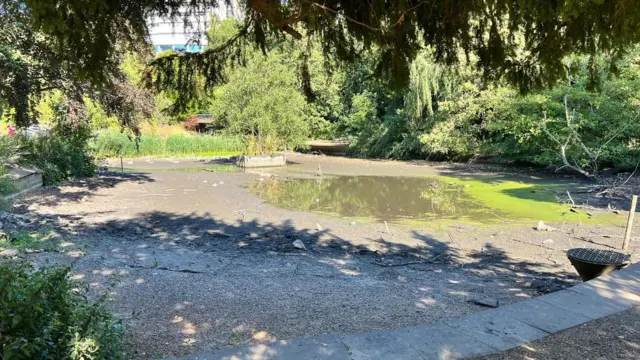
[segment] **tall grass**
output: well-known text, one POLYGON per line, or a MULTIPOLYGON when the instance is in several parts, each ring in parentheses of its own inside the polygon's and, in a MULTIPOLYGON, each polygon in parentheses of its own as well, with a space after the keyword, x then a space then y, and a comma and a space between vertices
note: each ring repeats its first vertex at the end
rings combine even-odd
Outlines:
POLYGON ((217 135, 213 136, 203 135, 173 134, 165 137, 157 135, 142 135, 136 149, 135 140, 122 133, 113 131, 105 131, 99 133, 93 141, 92 148, 97 157, 140 157, 147 156, 164 157, 175 156, 179 157, 190 156, 213 156, 236 155, 244 151, 246 146, 241 137, 235 136, 217 135))

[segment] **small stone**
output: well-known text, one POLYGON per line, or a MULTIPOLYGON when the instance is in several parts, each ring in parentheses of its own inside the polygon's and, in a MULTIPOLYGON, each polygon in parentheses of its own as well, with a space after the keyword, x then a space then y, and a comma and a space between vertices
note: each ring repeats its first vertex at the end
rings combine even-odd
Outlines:
POLYGON ((471 302, 477 305, 493 308, 495 308, 499 307, 499 300, 494 298, 484 298, 480 299, 475 299, 471 300, 471 302))
POLYGON ((353 221, 349 224, 353 226, 357 225, 356 221, 353 221))
POLYGON ((221 181, 217 184, 222 185, 225 183, 222 181, 221 181))
MULTIPOLYGON (((322 226, 318 223, 317 224, 317 230, 319 231, 323 231, 323 230, 322 226)), ((1 222, 0 224, 0 229, 1 227, 1 222)))
POLYGON ((538 231, 553 231, 558 230, 554 228, 545 224, 543 221, 539 221, 535 229, 538 231))
POLYGON ((209 180, 204 180, 203 183, 207 183, 208 181, 209 180))
POLYGON ((550 245, 554 244, 554 240, 550 239, 547 239, 543 241, 543 244, 550 245))
POLYGON ((259 178, 258 181, 264 181, 264 178, 259 178))
POLYGON ((299 239, 295 239, 297 240, 293 241, 293 246, 298 249, 307 251, 306 250, 306 247, 302 241, 299 239))
POLYGON ((211 186, 216 187, 218 185, 215 183, 211 186))
POLYGON ((318 198, 316 198, 315 201, 317 203, 319 203, 320 199, 318 198))

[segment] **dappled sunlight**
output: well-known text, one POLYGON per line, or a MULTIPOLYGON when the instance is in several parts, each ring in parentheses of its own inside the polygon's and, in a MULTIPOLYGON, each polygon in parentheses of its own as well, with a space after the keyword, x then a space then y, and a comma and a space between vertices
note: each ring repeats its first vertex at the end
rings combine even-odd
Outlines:
POLYGON ((275 341, 276 337, 270 334, 266 331, 259 331, 255 333, 254 333, 252 337, 252 341, 255 343, 262 343, 266 342, 275 341))
POLYGON ((429 298, 424 298, 415 303, 415 307, 422 309, 425 309, 429 307, 433 306, 437 304, 437 302, 435 299, 429 298))

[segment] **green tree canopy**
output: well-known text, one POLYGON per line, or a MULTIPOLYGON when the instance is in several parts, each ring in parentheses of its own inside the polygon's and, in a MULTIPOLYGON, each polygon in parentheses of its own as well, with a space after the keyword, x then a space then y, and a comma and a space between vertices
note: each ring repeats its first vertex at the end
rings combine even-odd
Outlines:
MULTIPOLYGON (((453 64, 462 56, 473 54, 485 77, 504 77, 524 91, 550 84, 566 75, 562 60, 566 55, 577 53, 589 54, 606 53, 613 59, 618 58, 628 45, 637 42, 640 36, 640 8, 635 0, 568 0, 546 1, 504 0, 326 0, 322 1, 304 0, 237 0, 243 23, 237 35, 228 41, 202 53, 178 54, 160 58, 151 63, 146 83, 159 89, 178 89, 182 97, 189 97, 195 94, 193 83, 197 73, 203 74, 209 87, 224 82, 225 64, 230 60, 243 63, 243 51, 250 42, 265 51, 270 36, 287 36, 300 40, 306 37, 318 39, 325 56, 342 61, 354 61, 367 49, 376 49, 376 73, 395 87, 408 83, 411 62, 425 45, 432 47, 437 63, 453 64)), ((146 18, 153 13, 174 18, 229 4, 230 0, 27 0, 0 0, 0 9, 7 2, 20 2, 31 15, 29 25, 55 39, 55 49, 76 62, 81 73, 94 80, 105 80, 114 65, 112 55, 122 44, 143 43, 147 34, 146 18)))

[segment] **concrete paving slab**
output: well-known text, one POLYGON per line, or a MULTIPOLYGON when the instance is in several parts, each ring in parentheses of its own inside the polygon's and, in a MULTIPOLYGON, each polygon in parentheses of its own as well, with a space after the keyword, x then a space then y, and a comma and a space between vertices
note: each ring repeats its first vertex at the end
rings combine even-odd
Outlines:
POLYGON ((276 342, 215 351, 210 353, 206 353, 181 357, 180 360, 296 360, 300 359, 319 360, 350 360, 349 355, 344 345, 337 336, 328 335, 324 336, 286 340, 276 342))
POLYGON ((438 324, 427 325, 397 330, 398 334, 404 339, 407 339, 422 355, 424 360, 436 360, 455 359, 480 356, 488 354, 496 351, 496 349, 460 332, 460 330, 444 323, 436 323, 438 324))
POLYGON ((620 306, 631 306, 640 304, 640 264, 635 264, 621 271, 616 271, 609 274, 576 286, 569 289, 572 291, 577 292, 588 296, 604 298, 620 306))
POLYGON ((629 308, 631 306, 623 306, 619 304, 616 304, 603 297, 595 297, 568 290, 563 290, 558 292, 553 293, 537 298, 538 300, 575 313, 594 319, 614 314, 629 308))
POLYGON ((593 319, 583 315, 566 310, 545 302, 534 299, 520 302, 514 304, 508 305, 501 309, 501 313, 514 318, 529 325, 550 333, 561 331, 587 322, 593 319))
POLYGON ((486 344, 499 350, 506 350, 530 341, 537 340, 549 334, 539 329, 533 327, 506 315, 506 313, 501 308, 497 309, 478 312, 470 315, 466 317, 453 320, 445 320, 446 323, 458 329, 466 335, 470 336, 486 344))
POLYGON ((389 360, 404 359, 409 360, 425 358, 418 349, 418 344, 413 345, 411 341, 405 338, 396 331, 381 331, 377 332, 349 335, 341 338, 352 360, 366 360, 370 359, 383 360, 389 360))

